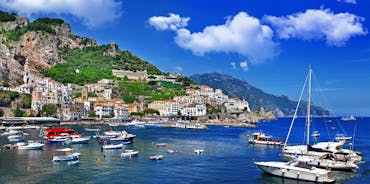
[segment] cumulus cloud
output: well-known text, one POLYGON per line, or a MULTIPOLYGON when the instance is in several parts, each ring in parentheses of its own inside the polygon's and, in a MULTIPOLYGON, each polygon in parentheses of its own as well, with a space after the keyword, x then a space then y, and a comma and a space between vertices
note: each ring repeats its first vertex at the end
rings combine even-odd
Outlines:
POLYGON ((232 68, 232 69, 236 69, 236 63, 234 62, 230 62, 230 64, 232 68))
POLYGON ((98 27, 103 25, 108 22, 111 22, 120 17, 121 6, 121 2, 114 0, 31 0, 2 0, 0 3, 0 7, 16 12, 20 15, 31 17, 37 14, 46 14, 69 15, 75 17, 83 21, 84 24, 90 27, 98 27))
POLYGON ((241 68, 244 72, 247 72, 248 70, 248 63, 245 61, 241 62, 239 63, 241 64, 239 64, 241 68))
POLYGON ((196 55, 202 55, 213 52, 236 53, 248 58, 252 61, 255 62, 267 60, 272 58, 278 54, 278 44, 272 40, 273 32, 270 27, 261 24, 260 20, 250 16, 246 12, 241 12, 236 15, 227 19, 224 25, 211 25, 206 27, 200 32, 192 32, 186 28, 188 22, 191 18, 183 18, 177 15, 171 13, 169 17, 151 17, 148 22, 157 29, 160 30, 172 30, 176 32, 175 43, 181 48, 192 51, 196 55))
POLYGON ((170 13, 169 16, 170 17, 158 16, 154 16, 150 18, 149 19, 148 23, 158 30, 162 31, 167 30, 172 30, 174 31, 187 26, 188 22, 191 19, 188 17, 184 18, 179 16, 180 15, 170 13))
POLYGON ((338 2, 342 2, 346 3, 355 4, 357 3, 356 0, 338 0, 338 2))
POLYGON ((316 40, 325 39, 328 45, 338 46, 342 46, 352 37, 359 35, 364 35, 368 32, 363 28, 362 23, 364 20, 364 18, 348 13, 341 13, 335 14, 329 9, 309 9, 302 13, 302 12, 282 17, 270 16, 265 16, 264 20, 272 25, 277 32, 278 36, 283 39, 295 38, 299 39, 308 40, 316 40))

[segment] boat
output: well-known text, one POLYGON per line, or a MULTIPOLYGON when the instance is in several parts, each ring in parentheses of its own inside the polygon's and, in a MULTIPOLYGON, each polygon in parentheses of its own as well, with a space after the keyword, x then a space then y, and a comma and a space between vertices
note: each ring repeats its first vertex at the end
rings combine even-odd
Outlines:
POLYGON ((98 128, 84 128, 86 132, 98 132, 101 130, 98 128))
POLYGON ((167 152, 170 153, 177 153, 179 151, 175 149, 168 149, 167 152))
POLYGON ((23 136, 19 135, 9 135, 8 137, 8 141, 11 142, 21 142, 25 140, 25 138, 23 136))
POLYGON ((208 127, 204 124, 196 123, 192 123, 190 124, 186 124, 185 127, 187 129, 208 129, 208 127))
POLYGON ((323 183, 331 183, 335 182, 335 178, 331 176, 331 171, 326 169, 322 169, 314 167, 294 161, 288 162, 276 162, 270 161, 272 162, 254 162, 254 164, 258 166, 260 168, 265 172, 272 175, 285 178, 308 181, 323 183))
POLYGON ((311 135, 311 136, 315 138, 320 137, 320 133, 317 131, 313 131, 311 135))
POLYGON ((89 142, 87 141, 89 141, 91 137, 90 136, 86 136, 80 137, 71 136, 70 138, 71 139, 67 141, 68 143, 77 144, 85 144, 89 142))
POLYGON ((76 152, 72 153, 72 149, 70 148, 65 148, 61 149, 57 149, 55 150, 59 153, 63 153, 59 155, 54 155, 52 159, 53 162, 57 162, 70 161, 74 161, 79 160, 80 154, 81 153, 76 152))
POLYGON ((352 115, 351 115, 347 117, 343 117, 339 120, 344 121, 353 121, 357 119, 352 115))
POLYGON ((157 143, 156 146, 159 147, 165 147, 169 145, 166 143, 157 143))
POLYGON ((253 136, 247 136, 248 142, 252 144, 256 144, 271 145, 282 145, 283 142, 279 140, 274 140, 272 136, 269 136, 261 132, 255 132, 251 135, 253 136))
POLYGON ((124 145, 125 144, 119 143, 121 144, 106 144, 102 146, 103 151, 104 150, 115 149, 122 149, 124 145))
POLYGON ((119 126, 119 123, 109 123, 108 125, 111 127, 115 127, 119 126))
POLYGON ((163 155, 152 155, 154 156, 150 156, 149 159, 152 160, 162 160, 163 159, 163 155))
POLYGON ((203 154, 204 150, 202 149, 195 149, 194 152, 196 154, 203 154))
POLYGON ((67 133, 62 133, 60 134, 58 135, 60 136, 54 136, 50 138, 47 139, 47 142, 50 143, 59 143, 68 141, 70 138, 69 134, 67 133))
POLYGON ((21 150, 41 150, 44 146, 45 144, 37 142, 31 141, 27 141, 29 142, 21 142, 14 144, 14 148, 21 150))
POLYGON ((40 132, 40 136, 44 136, 42 137, 49 142, 49 140, 53 140, 56 136, 57 138, 61 137, 76 136, 81 136, 81 134, 76 134, 74 130, 66 128, 46 128, 45 130, 41 130, 40 132))
POLYGON ((121 157, 130 157, 137 156, 139 153, 139 151, 131 150, 125 150, 125 152, 121 153, 121 157))
POLYGON ((336 134, 335 139, 337 141, 347 141, 352 139, 352 137, 350 136, 346 136, 343 134, 336 134))
POLYGON ((312 156, 299 156, 297 159, 298 162, 301 162, 307 165, 313 166, 326 169, 327 168, 331 168, 332 170, 349 171, 356 171, 359 167, 354 163, 350 161, 346 160, 341 160, 337 158, 335 154, 330 153, 326 153, 320 158, 312 158, 312 156))

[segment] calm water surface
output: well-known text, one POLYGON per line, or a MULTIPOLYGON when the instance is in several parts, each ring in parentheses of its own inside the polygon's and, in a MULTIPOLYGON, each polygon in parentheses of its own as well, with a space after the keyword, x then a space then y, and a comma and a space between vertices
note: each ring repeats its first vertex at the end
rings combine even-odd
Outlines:
MULTIPOLYGON (((280 147, 249 145, 245 139, 245 135, 255 130, 261 130, 284 140, 290 124, 290 119, 284 118, 275 121, 260 123, 256 129, 240 128, 211 127, 207 130, 194 130, 159 128, 139 128, 119 127, 114 129, 124 130, 137 135, 133 144, 126 146, 126 149, 140 150, 139 156, 132 159, 119 157, 122 150, 101 151, 101 145, 94 139, 90 140, 89 144, 83 145, 77 145, 47 144, 43 150, 0 150, 0 183, 308 183, 278 178, 265 174, 253 164, 253 161, 268 161, 279 160, 280 147), (51 160, 56 148, 69 147, 81 153, 80 165, 54 164, 51 160), (147 158, 154 154, 164 154, 164 159, 160 161, 152 161, 147 158), (201 155, 194 155, 193 150, 200 147, 206 151, 201 155), (167 148, 157 148, 156 143, 169 143, 167 148), (171 154, 167 153, 167 149, 176 149, 179 153, 171 154), (102 159, 99 164, 97 159, 102 159)), ((341 124, 347 135, 355 135, 355 150, 363 152, 364 162, 360 164, 360 168, 356 173, 336 172, 338 183, 370 183, 370 172, 368 163, 370 152, 370 118, 358 118, 358 120, 343 122, 341 124)), ((342 133, 342 129, 334 118, 332 123, 326 123, 324 119, 315 118, 313 121, 312 130, 318 130, 321 135, 320 140, 325 141, 333 138, 336 133, 342 133)), ((304 131, 304 119, 299 119, 294 126, 289 143, 303 143, 304 131)), ((39 139, 37 130, 25 130, 30 134, 26 137, 32 140, 39 139)), ((78 132, 93 135, 85 131, 82 126, 69 126, 78 132)), ((8 143, 6 137, 0 137, 0 145, 8 143)), ((102 130, 109 129, 109 126, 96 126, 102 130)))

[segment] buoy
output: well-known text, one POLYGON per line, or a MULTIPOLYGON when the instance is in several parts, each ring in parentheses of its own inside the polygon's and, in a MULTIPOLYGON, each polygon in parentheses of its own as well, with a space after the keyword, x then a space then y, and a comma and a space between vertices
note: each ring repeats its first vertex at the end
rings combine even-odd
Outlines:
POLYGON ((98 166, 100 166, 101 160, 99 157, 97 160, 98 166))

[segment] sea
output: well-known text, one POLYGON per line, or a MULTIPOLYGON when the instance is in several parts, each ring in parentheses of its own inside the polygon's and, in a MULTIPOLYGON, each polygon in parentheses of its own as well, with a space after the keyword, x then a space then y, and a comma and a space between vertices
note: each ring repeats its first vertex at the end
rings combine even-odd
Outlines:
MULTIPOLYGON (((282 147, 249 144, 246 139, 246 135, 256 131, 262 131, 284 141, 291 122, 291 118, 279 118, 273 121, 261 122, 254 128, 249 128, 214 126, 209 126, 207 130, 196 130, 172 128, 152 127, 141 128, 137 127, 127 127, 89 126, 89 128, 100 128, 101 131, 110 129, 119 130, 124 130, 137 136, 132 144, 126 145, 125 149, 134 149, 140 152, 137 157, 129 158, 121 158, 122 150, 101 151, 101 144, 93 137, 88 144, 46 144, 43 150, 9 150, 1 149, 0 154, 0 183, 89 183, 175 183, 223 183, 251 183, 255 184, 310 183, 276 177, 265 173, 254 165, 253 161, 280 161, 279 153, 282 147), (57 148, 68 148, 81 153, 80 162, 76 164, 64 163, 55 164, 51 160, 57 148), (150 160, 149 156, 157 154, 164 155, 163 160, 155 161, 150 160), (204 149, 203 154, 194 154, 194 149, 204 149), (168 147, 157 147, 156 143, 167 143, 168 147), (176 149, 177 153, 167 153, 168 149, 176 149)), ((354 121, 341 121, 337 118, 312 118, 311 131, 317 130, 321 135, 317 140, 311 138, 311 142, 333 140, 336 133, 343 133, 354 138, 352 145, 355 150, 363 153, 363 161, 356 172, 332 172, 337 179, 337 183, 346 183, 350 184, 361 183, 370 183, 370 118, 358 118, 354 121)), ((288 140, 288 144, 304 144, 305 130, 304 118, 298 118, 293 125, 291 136, 288 140)), ((39 130, 25 130, 27 140, 42 140, 39 136, 39 130)), ((85 126, 66 126, 80 133, 93 136, 93 132, 84 132, 85 126)), ((9 142, 4 135, 0 140, 0 147, 9 142)))

